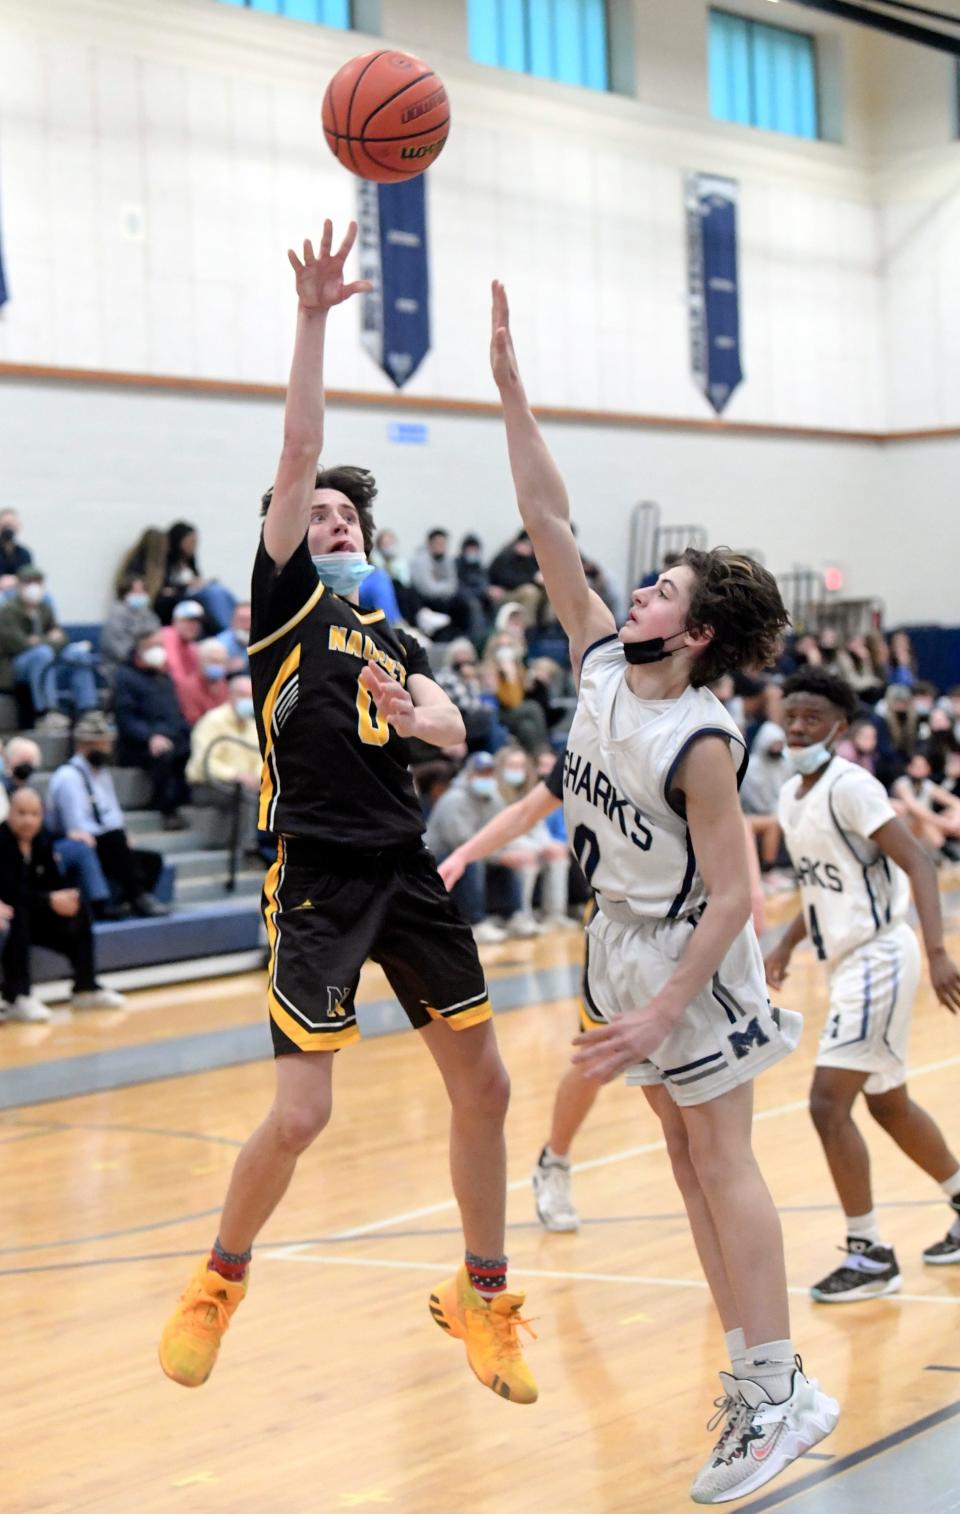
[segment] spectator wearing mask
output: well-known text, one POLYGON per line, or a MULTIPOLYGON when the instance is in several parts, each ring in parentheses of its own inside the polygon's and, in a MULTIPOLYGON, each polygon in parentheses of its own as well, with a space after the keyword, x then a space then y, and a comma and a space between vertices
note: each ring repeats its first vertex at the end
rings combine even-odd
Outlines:
POLYGON ((458 580, 462 588, 473 596, 480 604, 486 618, 490 618, 495 612, 496 608, 506 597, 505 590, 490 583, 489 574, 483 562, 481 538, 472 533, 467 533, 462 538, 456 564, 458 580))
POLYGON ((17 512, 13 510, 0 511, 0 591, 16 589, 20 570, 33 563, 31 550, 18 541, 21 524, 17 512))
POLYGON ((939 701, 930 712, 926 722, 927 734, 923 747, 931 766, 931 775, 936 783, 943 783, 948 759, 950 755, 960 750, 960 743, 954 730, 952 714, 948 702, 939 701))
POLYGON ((240 843, 249 852, 258 851, 257 823, 262 762, 255 719, 251 680, 248 676, 238 675, 228 681, 228 701, 204 714, 192 729, 190 756, 186 776, 193 789, 194 803, 232 813, 238 797, 240 801, 240 843))
POLYGON ((229 627, 213 638, 224 647, 226 654, 226 676, 229 678, 239 674, 247 674, 249 670, 248 649, 251 623, 251 606, 249 601, 237 604, 229 627))
POLYGON ((226 654, 221 647, 223 672, 212 681, 221 685, 215 689, 207 672, 212 663, 208 654, 201 659, 199 647, 204 621, 203 606, 197 601, 188 598, 174 607, 172 623, 162 628, 161 635, 167 658, 167 671, 173 682, 184 718, 191 727, 208 709, 223 702, 224 692, 222 680, 225 675, 226 654))
MULTIPOLYGON (((55 844, 55 855, 69 885, 78 887, 82 897, 90 907, 95 919, 104 920, 123 918, 123 912, 115 910, 110 902, 110 891, 90 836, 79 835, 58 837, 55 844)), ((16 736, 8 742, 5 753, 5 771, 3 786, 6 802, 23 787, 31 787, 33 778, 41 766, 41 748, 30 738, 16 736)), ((44 839, 54 846, 52 834, 45 828, 44 839)))
POLYGON ((522 645, 511 631, 498 631, 488 639, 481 664, 481 675, 488 691, 496 697, 500 721, 525 750, 532 753, 549 744, 549 735, 542 705, 537 700, 529 698, 526 683, 527 673, 522 645))
POLYGON ((454 640, 447 646, 444 666, 437 671, 436 680, 460 711, 465 726, 468 751, 484 750, 495 753, 509 740, 508 733, 498 720, 496 699, 486 691, 480 673, 476 651, 471 641, 466 637, 454 640))
POLYGON ((202 577, 197 561, 198 539, 197 528, 189 523, 181 521, 173 524, 167 534, 167 553, 163 585, 157 597, 155 607, 165 625, 171 622, 175 606, 185 599, 199 602, 208 616, 213 631, 221 631, 230 626, 236 602, 231 592, 217 581, 202 577))
POLYGON ((462 634, 477 639, 482 633, 484 621, 478 600, 460 586, 455 562, 448 555, 449 533, 441 527, 429 532, 425 544, 415 552, 411 562, 411 586, 419 597, 421 608, 449 618, 449 628, 437 624, 421 626, 425 632, 437 639, 451 639, 453 635, 462 634))
POLYGON ((902 683, 891 683, 886 690, 883 699, 875 709, 880 722, 878 732, 881 755, 881 764, 877 775, 888 788, 904 772, 908 761, 916 749, 918 741, 918 722, 909 687, 902 683))
POLYGON ((909 758, 905 774, 895 781, 891 793, 894 808, 902 815, 915 837, 937 856, 947 843, 955 843, 960 836, 960 800, 955 795, 932 780, 930 764, 925 752, 917 751, 909 758))
POLYGON ((748 767, 740 789, 741 806, 760 851, 761 870, 768 892, 793 886, 792 876, 779 871, 777 866, 783 845, 782 831, 777 817, 780 792, 792 770, 786 754, 786 736, 782 727, 771 721, 764 721, 758 729, 750 751, 748 767))
MULTIPOLYGON (((565 842, 556 840, 551 834, 545 820, 541 820, 502 849, 501 858, 519 870, 521 893, 520 911, 511 919, 511 933, 532 935, 543 929, 579 929, 567 915, 569 871, 569 853, 565 842), (533 903, 538 882, 541 887, 541 923, 534 918, 533 903)), ((531 757, 519 746, 506 746, 498 753, 495 762, 500 794, 505 809, 528 796, 538 783, 538 775, 531 757)))
POLYGON ((855 635, 847 641, 845 652, 849 665, 848 680, 863 702, 872 705, 882 696, 885 680, 884 672, 885 664, 877 661, 871 648, 869 636, 855 635))
POLYGON ((52 1018, 49 1009, 31 994, 30 947, 42 946, 66 956, 73 970, 74 986, 70 1004, 75 1009, 120 1008, 125 1002, 123 996, 98 984, 95 974, 93 933, 90 920, 78 890, 67 887, 43 827, 43 809, 39 795, 26 785, 13 794, 7 819, 0 826, 0 898, 3 902, 2 914, 9 922, 0 957, 0 1018, 38 1023, 52 1018))
POLYGON ((74 732, 75 755, 52 774, 47 795, 48 822, 55 836, 83 834, 92 838, 105 876, 117 896, 117 903, 129 905, 135 914, 146 917, 169 914, 169 907, 159 902, 152 894, 162 872, 163 858, 154 851, 131 848, 125 830, 123 816, 109 768, 114 746, 114 732, 101 712, 91 712, 79 722, 74 732))
POLYGON ((381 610, 392 625, 403 619, 398 601, 397 587, 385 568, 373 563, 373 571, 361 582, 359 590, 361 607, 363 611, 381 610))
MULTIPOLYGON (((489 753, 476 751, 469 757, 460 775, 440 797, 431 811, 424 840, 439 862, 470 839, 477 831, 505 807, 498 788, 494 759, 489 753)), ((494 944, 506 940, 509 933, 488 916, 491 904, 512 921, 519 913, 522 899, 519 870, 523 863, 507 854, 495 854, 491 859, 470 863, 452 891, 479 944, 494 944)), ((523 925, 518 933, 524 935, 533 934, 523 925)))
POLYGON ((409 588, 411 581, 410 565, 401 554, 399 539, 396 532, 387 527, 378 532, 375 538, 371 559, 374 565, 385 570, 395 585, 405 588, 409 588))
POLYGON ((837 744, 836 749, 838 755, 862 768, 875 777, 879 763, 878 734, 876 726, 868 719, 860 719, 851 725, 848 732, 837 744))
POLYGON ((135 543, 124 555, 116 572, 114 583, 116 597, 121 598, 124 591, 124 584, 135 578, 142 580, 152 606, 157 601, 165 582, 168 545, 166 532, 154 527, 147 527, 135 543))
POLYGON ((497 553, 489 566, 489 582, 494 588, 505 591, 505 596, 522 604, 527 612, 529 624, 539 625, 546 612, 546 600, 542 575, 539 570, 532 543, 526 530, 522 530, 497 553))
POLYGON ((156 630, 138 638, 131 660, 117 669, 114 694, 114 716, 117 726, 117 758, 119 766, 140 768, 149 776, 152 788, 151 807, 161 812, 163 828, 170 831, 184 829, 187 823, 179 809, 189 799, 185 771, 190 751, 190 728, 181 710, 175 687, 167 672, 167 659, 163 630, 156 630))
POLYGON ((69 644, 66 632, 56 624, 54 613, 46 599, 44 574, 36 566, 28 565, 19 570, 16 597, 0 605, 0 690, 13 693, 19 688, 29 694, 37 724, 43 730, 60 731, 69 726, 69 718, 59 706, 67 699, 78 716, 97 706, 97 691, 89 643, 69 644), (58 674, 63 674, 66 686, 62 693, 58 686, 58 674))
POLYGON ((151 606, 151 599, 142 576, 127 575, 120 582, 118 596, 103 625, 100 640, 100 654, 104 674, 112 685, 118 667, 129 660, 138 641, 160 628, 160 620, 151 606))

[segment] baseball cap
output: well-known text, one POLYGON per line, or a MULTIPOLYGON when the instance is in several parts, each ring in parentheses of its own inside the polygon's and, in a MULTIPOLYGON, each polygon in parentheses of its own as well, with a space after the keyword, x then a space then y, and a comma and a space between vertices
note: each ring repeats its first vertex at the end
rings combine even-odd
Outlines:
POLYGON ((187 599, 179 602, 172 611, 172 619, 203 619, 205 614, 203 606, 196 600, 187 599))

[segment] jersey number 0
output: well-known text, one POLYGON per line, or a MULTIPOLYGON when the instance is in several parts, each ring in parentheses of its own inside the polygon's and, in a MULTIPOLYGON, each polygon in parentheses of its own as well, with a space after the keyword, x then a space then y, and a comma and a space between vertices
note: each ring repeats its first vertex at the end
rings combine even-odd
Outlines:
POLYGON ((389 724, 385 720, 381 721, 378 714, 375 718, 371 710, 371 694, 358 679, 357 709, 358 713, 358 733, 361 741, 365 744, 382 747, 389 740, 390 732, 389 724))

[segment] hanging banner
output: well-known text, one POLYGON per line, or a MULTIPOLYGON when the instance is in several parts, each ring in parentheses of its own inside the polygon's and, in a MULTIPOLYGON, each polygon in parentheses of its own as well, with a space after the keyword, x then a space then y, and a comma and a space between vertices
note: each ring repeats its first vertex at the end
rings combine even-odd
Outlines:
POLYGON ((688 280, 691 344, 691 365, 695 380, 717 414, 721 414, 743 377, 740 356, 737 230, 737 181, 702 173, 688 173, 685 180, 685 200, 687 216, 688 280))
POLYGON ((358 190, 359 276, 373 281, 374 289, 361 297, 361 339, 364 347, 399 390, 418 368, 430 347, 428 258, 426 224, 425 181, 422 175, 400 183, 380 184, 361 179, 358 190))

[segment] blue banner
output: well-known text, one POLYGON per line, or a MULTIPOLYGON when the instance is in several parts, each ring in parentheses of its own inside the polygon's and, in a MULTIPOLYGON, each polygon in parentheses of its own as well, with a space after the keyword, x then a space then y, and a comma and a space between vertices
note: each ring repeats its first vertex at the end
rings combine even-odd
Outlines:
POLYGON ((430 348, 428 252, 426 222, 425 176, 421 175, 403 182, 383 185, 361 179, 358 194, 358 235, 360 277, 372 280, 374 289, 361 297, 361 343, 399 390, 415 372, 430 348))
POLYGON ((743 378, 740 351, 737 235, 737 208, 738 186, 735 181, 708 174, 691 173, 686 176, 685 199, 687 216, 688 276, 692 369, 696 382, 717 414, 721 414, 743 378))

